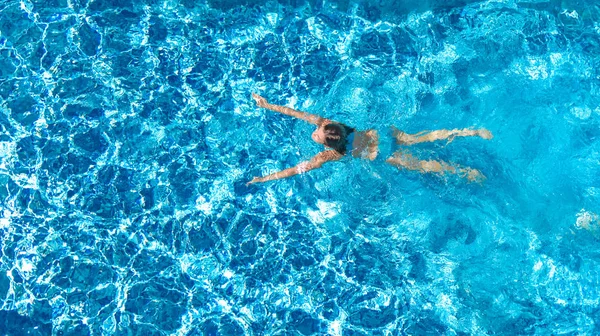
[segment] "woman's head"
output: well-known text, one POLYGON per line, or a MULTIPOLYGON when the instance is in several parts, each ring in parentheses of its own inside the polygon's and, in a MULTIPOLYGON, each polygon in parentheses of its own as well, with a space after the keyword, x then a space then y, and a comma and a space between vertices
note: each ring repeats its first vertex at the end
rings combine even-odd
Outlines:
POLYGON ((315 142, 323 144, 328 147, 332 148, 340 153, 344 154, 346 149, 347 141, 346 136, 353 130, 338 123, 329 123, 324 126, 320 126, 312 133, 312 138, 315 142))

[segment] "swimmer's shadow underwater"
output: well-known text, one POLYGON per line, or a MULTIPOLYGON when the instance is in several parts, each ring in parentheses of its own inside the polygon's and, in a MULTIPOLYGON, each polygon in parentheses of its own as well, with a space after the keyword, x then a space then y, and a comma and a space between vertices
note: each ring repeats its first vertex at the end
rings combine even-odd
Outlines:
POLYGON ((256 101, 257 106, 303 120, 317 127, 311 136, 312 140, 329 148, 319 153, 308 161, 304 161, 293 167, 261 177, 255 177, 245 185, 248 185, 281 179, 308 172, 321 167, 326 163, 340 160, 349 154, 352 157, 372 161, 386 158, 384 162, 400 169, 416 171, 421 173, 452 174, 465 178, 470 182, 483 183, 486 178, 479 170, 435 160, 421 160, 415 156, 406 148, 417 144, 445 140, 449 143, 458 137, 478 137, 488 140, 493 138, 492 133, 486 129, 462 129, 426 131, 422 131, 415 134, 408 134, 392 126, 390 128, 391 138, 395 141, 396 149, 389 145, 382 145, 386 141, 390 141, 389 137, 380 140, 380 135, 375 129, 360 131, 336 121, 324 118, 317 115, 295 110, 288 107, 268 103, 266 99, 256 94, 252 94, 252 98, 256 101), (388 148, 392 149, 390 156, 383 152, 388 148))

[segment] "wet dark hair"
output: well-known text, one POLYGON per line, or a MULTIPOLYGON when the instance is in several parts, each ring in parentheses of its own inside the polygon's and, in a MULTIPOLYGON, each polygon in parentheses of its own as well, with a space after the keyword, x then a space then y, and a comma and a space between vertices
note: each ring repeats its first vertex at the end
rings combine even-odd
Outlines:
POLYGON ((354 129, 345 125, 337 123, 331 123, 324 126, 325 140, 325 145, 332 148, 342 155, 346 154, 347 140, 348 135, 355 131, 354 129))

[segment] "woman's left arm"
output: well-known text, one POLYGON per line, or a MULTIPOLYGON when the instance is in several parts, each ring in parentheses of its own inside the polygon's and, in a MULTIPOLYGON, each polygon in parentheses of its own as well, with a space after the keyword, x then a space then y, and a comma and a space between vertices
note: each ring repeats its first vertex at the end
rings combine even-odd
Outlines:
POLYGON ((311 170, 321 167, 326 162, 339 160, 343 156, 334 150, 328 150, 320 153, 314 156, 310 161, 306 161, 299 164, 297 166, 280 171, 263 177, 254 177, 252 181, 248 182, 247 185, 255 183, 265 182, 275 180, 281 179, 304 173, 311 170))

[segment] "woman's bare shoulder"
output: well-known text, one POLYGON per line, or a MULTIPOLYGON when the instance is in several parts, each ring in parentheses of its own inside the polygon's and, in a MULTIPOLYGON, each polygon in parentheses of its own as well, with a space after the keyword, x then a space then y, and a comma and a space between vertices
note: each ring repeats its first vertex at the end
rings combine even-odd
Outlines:
POLYGON ((379 139, 379 133, 377 130, 373 129, 366 129, 368 130, 357 131, 356 133, 360 135, 374 140, 379 139))

